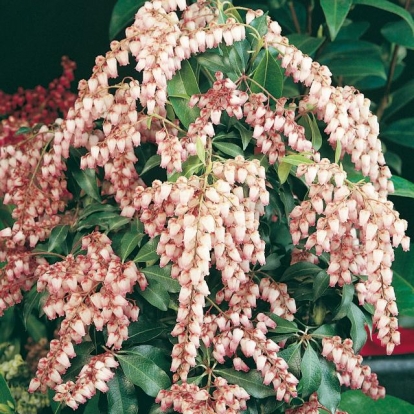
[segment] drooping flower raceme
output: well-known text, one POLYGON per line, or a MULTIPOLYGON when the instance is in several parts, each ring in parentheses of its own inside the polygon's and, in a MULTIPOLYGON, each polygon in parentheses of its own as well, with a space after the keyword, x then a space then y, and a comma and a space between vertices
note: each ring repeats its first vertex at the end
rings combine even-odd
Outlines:
MULTIPOLYGON (((329 69, 305 55, 282 36, 280 26, 260 12, 246 11, 244 22, 232 7, 200 2, 157 0, 143 4, 122 40, 112 42, 106 55, 97 57, 90 79, 80 81, 78 97, 63 121, 41 128, 25 141, 0 148, 0 190, 4 204, 14 204, 14 224, 0 231, 0 260, 8 262, 1 271, 0 312, 22 300, 24 291, 34 289, 43 294, 42 310, 50 320, 58 319, 56 338, 51 340, 49 354, 40 360, 29 390, 53 388, 56 399, 75 409, 99 391, 105 393, 119 363, 126 377, 161 403, 161 410, 194 413, 241 413, 250 399, 272 396, 287 413, 315 412, 324 405, 323 388, 305 389, 307 371, 288 364, 291 355, 319 359, 338 373, 340 384, 360 389, 374 399, 384 396, 384 390, 353 350, 351 339, 313 334, 316 326, 325 324, 311 314, 317 308, 306 289, 315 272, 328 280, 332 295, 320 298, 330 319, 345 287, 354 285, 360 305, 373 305, 373 325, 389 354, 399 342, 396 299, 391 282, 395 247, 409 248, 406 226, 386 196, 393 189, 378 138, 378 123, 363 95, 351 87, 334 87, 329 69), (150 320, 160 324, 165 345, 171 352, 170 377, 153 354, 144 360, 158 376, 157 388, 147 389, 134 372, 123 365, 131 343, 130 332, 150 320), (299 98, 272 94, 254 76, 261 66, 255 59, 265 59, 310 91, 299 98), (311 116, 323 123, 328 144, 337 151, 333 159, 322 158, 300 119, 311 116), (93 343, 94 355, 88 355, 84 367, 71 378, 68 371, 82 343, 93 343), (346 154, 369 181, 351 182, 339 160, 346 154), (284 183, 282 172, 286 165, 307 190, 304 196, 284 183), (117 82, 119 66, 126 66, 133 60, 137 74, 117 82), (66 230, 68 246, 58 235, 66 230)), ((143 348, 130 350, 131 361, 141 360, 143 348)), ((143 336, 151 349, 163 354, 151 337, 143 336)))

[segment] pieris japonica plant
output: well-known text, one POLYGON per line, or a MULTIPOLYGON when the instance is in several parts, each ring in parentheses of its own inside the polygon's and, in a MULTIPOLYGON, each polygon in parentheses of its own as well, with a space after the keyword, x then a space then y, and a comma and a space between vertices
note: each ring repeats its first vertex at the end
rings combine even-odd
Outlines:
POLYGON ((396 246, 408 250, 407 225, 387 198, 394 188, 381 146, 378 119, 370 110, 370 101, 354 87, 335 85, 330 71, 289 42, 278 23, 261 11, 218 2, 174 0, 156 0, 143 4, 122 39, 112 41, 106 56, 98 56, 89 79, 80 81, 78 95, 64 118, 34 128, 0 147, 0 194, 3 200, 4 227, 0 232, 1 287, 0 312, 21 305, 26 319, 36 311, 55 328, 46 355, 40 358, 29 392, 49 392, 56 412, 66 406, 76 410, 87 402, 90 412, 137 413, 139 405, 145 412, 220 413, 340 413, 341 386, 360 390, 374 400, 384 397, 385 390, 358 353, 370 334, 378 337, 389 355, 400 342, 392 267, 396 246), (292 94, 291 84, 297 84, 299 93, 292 94))

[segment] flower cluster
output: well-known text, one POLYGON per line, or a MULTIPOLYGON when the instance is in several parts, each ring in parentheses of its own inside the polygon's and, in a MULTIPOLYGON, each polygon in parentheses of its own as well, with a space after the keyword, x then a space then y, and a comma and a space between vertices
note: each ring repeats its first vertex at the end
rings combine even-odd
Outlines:
MULTIPOLYGON (((115 255, 110 245, 111 241, 104 234, 96 232, 82 238, 82 249, 87 251, 86 255, 80 255, 76 256, 68 255, 65 260, 52 265, 46 264, 38 266, 35 272, 38 276, 37 291, 47 290, 48 294, 43 309, 49 319, 54 319, 59 316, 63 318, 58 332, 59 338, 51 341, 50 350, 46 357, 40 359, 36 376, 32 381, 30 388, 34 390, 39 387, 45 391, 47 387, 59 390, 60 399, 67 401, 71 400, 74 384, 62 383, 62 376, 71 364, 70 359, 76 356, 73 343, 79 344, 87 334, 89 326, 93 324, 97 331, 101 331, 105 325, 107 329, 106 346, 115 349, 121 348, 122 344, 128 337, 128 327, 131 322, 138 319, 139 308, 127 299, 126 295, 132 292, 134 286, 138 283, 142 290, 148 285, 144 275, 138 270, 133 262, 122 263, 119 257, 115 255), (63 396, 66 391, 68 396, 63 396)), ((93 375, 87 371, 87 376, 93 375)))
MULTIPOLYGON (((391 267, 397 245, 409 249, 406 225, 385 196, 393 189, 378 138, 378 122, 369 110, 369 101, 353 88, 332 86, 331 72, 298 50, 282 36, 280 26, 259 12, 247 11, 245 25, 228 5, 213 6, 202 0, 189 5, 183 0, 155 0, 144 3, 122 40, 112 42, 106 56, 98 56, 90 78, 79 82, 79 95, 64 120, 57 120, 52 128, 42 127, 21 143, 0 148, 0 194, 6 204, 16 206, 11 214, 15 224, 0 230, 0 261, 8 262, 0 270, 0 312, 22 300, 22 292, 36 286, 38 292, 44 292, 43 310, 48 319, 59 319, 56 339, 51 340, 49 353, 41 358, 29 391, 54 389, 55 399, 75 409, 98 391, 106 392, 116 366, 116 352, 124 346, 132 322, 137 322, 140 308, 149 315, 166 311, 165 325, 171 324, 171 388, 159 391, 156 400, 166 410, 188 413, 239 413, 247 408, 248 392, 220 372, 219 363, 238 378, 258 376, 257 386, 266 385, 287 413, 316 413, 322 406, 315 393, 298 408, 294 397, 301 397, 299 383, 278 351, 295 340, 302 354, 298 335, 280 339, 277 322, 288 324, 292 332, 300 332, 293 319, 309 320, 308 308, 279 272, 290 264, 307 261, 316 266, 324 253, 331 288, 354 284, 360 303, 374 305, 373 324, 389 354, 399 342, 397 314, 391 267), (261 49, 276 48, 285 75, 306 86, 310 92, 299 98, 273 96, 263 87, 254 93, 248 67, 255 68, 261 49), (326 124, 325 133, 338 155, 350 154, 356 167, 373 182, 352 183, 341 166, 321 156, 299 120, 309 114, 326 124), (162 307, 148 290, 139 295, 149 285, 144 273, 130 259, 141 239, 149 240, 160 260, 144 262, 175 282, 175 292, 165 290, 162 307), (248 54, 245 73, 226 73, 227 60, 217 72, 197 61, 183 62, 205 51, 221 59, 221 53, 238 41, 259 48, 248 54), (90 227, 71 222, 70 254, 39 250, 57 225, 88 209, 94 212, 98 203, 100 209, 90 227), (289 200, 276 199, 283 189, 274 167, 290 160, 297 166, 295 181, 302 180, 309 189, 302 201, 294 193, 289 200), (66 378, 79 343, 88 342, 94 332, 107 351, 91 356, 75 378, 66 378), (101 232, 99 218, 104 209, 121 209, 122 220, 136 219, 137 228, 127 225, 101 232), (150 161, 167 170, 167 179, 146 180, 141 168, 150 169, 139 154, 152 156, 150 161), (138 78, 128 77, 117 83, 119 66, 127 65, 134 60, 138 78), (280 230, 288 237, 287 220, 294 247, 279 250, 276 233, 280 230), (261 19, 262 40, 244 29, 253 20, 261 19), (71 197, 65 181, 73 178, 83 190, 71 197), (80 147, 80 175, 65 169, 79 159, 72 152, 80 147), (76 179, 88 168, 94 177, 86 186, 76 179), (269 253, 282 259, 270 270, 264 266, 269 253), (88 185, 98 189, 102 202, 88 193, 88 185), (229 140, 241 138, 244 155, 229 140), (179 113, 186 101, 191 109, 186 117, 179 113), (180 83, 173 81, 187 72, 191 75, 180 83), (202 69, 195 79, 193 64, 202 69), (55 256, 48 263, 41 254, 55 256), (197 87, 185 88, 190 79, 197 87), (191 380, 201 371, 198 382, 191 380)), ((322 355, 335 364, 341 384, 362 390, 374 399, 384 396, 384 390, 353 350, 351 339, 324 338, 322 355)))
POLYGON ((300 100, 298 106, 301 113, 311 112, 327 124, 324 131, 329 137, 328 141, 335 149, 338 145, 342 156, 346 153, 351 155, 355 168, 370 178, 382 198, 386 197, 388 193, 393 192, 393 183, 388 179, 392 176, 389 169, 386 165, 380 142, 378 138, 379 128, 377 117, 370 112, 370 101, 361 93, 352 87, 335 87, 331 85, 332 81, 331 73, 327 67, 314 61, 294 46, 289 44, 288 38, 282 36, 280 25, 276 22, 269 22, 269 29, 265 37, 266 41, 280 52, 281 65, 285 70, 285 74, 292 77, 295 82, 300 82, 309 87, 309 93, 300 100))
POLYGON ((351 339, 342 340, 338 335, 330 338, 324 338, 322 342, 323 345, 322 354, 328 361, 332 361, 335 365, 341 385, 344 385, 353 389, 361 389, 363 393, 375 400, 384 397, 385 393, 384 387, 380 386, 376 374, 372 373, 370 367, 361 363, 363 359, 361 355, 355 355, 354 351, 352 347, 353 343, 351 339))
POLYGON ((156 398, 156 402, 161 404, 161 410, 165 411, 169 408, 173 407, 175 412, 201 414, 236 414, 247 408, 246 401, 250 398, 246 391, 241 387, 237 385, 229 385, 225 379, 220 377, 216 377, 211 386, 215 388, 211 396, 206 389, 200 389, 197 385, 185 383, 181 384, 175 384, 168 390, 161 390, 156 398))
POLYGON ((304 248, 309 251, 313 248, 318 256, 325 252, 330 252, 329 266, 327 272, 330 276, 330 286, 352 284, 352 277, 366 275, 357 285, 358 296, 361 304, 368 303, 375 305, 374 325, 379 331, 379 337, 387 348, 387 353, 392 353, 394 346, 399 344, 398 324, 395 317, 398 313, 392 281, 391 265, 394 258, 394 248, 401 244, 404 250, 409 249, 409 239, 404 233, 407 227, 407 222, 399 217, 391 202, 383 200, 372 184, 368 183, 355 184, 346 180, 346 173, 336 164, 331 164, 326 158, 317 163, 302 164, 298 167, 297 176, 303 176, 309 188, 309 200, 305 200, 291 212, 290 228, 294 244, 299 244, 301 239, 307 239, 304 248))

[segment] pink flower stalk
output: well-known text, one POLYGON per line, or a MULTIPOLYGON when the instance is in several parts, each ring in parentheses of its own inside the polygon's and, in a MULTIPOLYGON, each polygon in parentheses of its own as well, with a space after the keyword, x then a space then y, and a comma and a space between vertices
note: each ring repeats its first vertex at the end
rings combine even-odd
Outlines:
POLYGON ((322 354, 328 361, 332 361, 335 365, 341 385, 344 385, 353 389, 361 389, 363 393, 375 400, 385 397, 385 388, 379 385, 376 374, 371 373, 369 366, 362 365, 363 358, 359 355, 355 355, 354 351, 352 347, 353 343, 351 339, 342 340, 338 335, 330 338, 327 337, 322 340, 323 347, 322 354))
POLYGON ((142 290, 148 285, 144 275, 138 270, 133 262, 121 263, 120 259, 113 252, 109 238, 103 234, 96 232, 82 238, 82 248, 87 251, 87 255, 79 255, 75 257, 68 255, 65 260, 52 265, 46 264, 38 266, 35 273, 38 277, 37 288, 39 292, 44 290, 48 292, 43 308, 45 313, 49 319, 54 319, 59 316, 63 317, 58 334, 59 340, 53 340, 47 357, 40 360, 34 384, 38 384, 44 392, 47 386, 54 389, 62 382, 61 377, 70 365, 69 359, 76 356, 72 343, 81 343, 87 334, 90 325, 94 324, 96 330, 101 331, 105 325, 107 329, 106 347, 120 350, 123 342, 128 338, 128 327, 131 322, 138 320, 139 308, 127 299, 126 295, 132 292, 134 286, 138 283, 142 290))
POLYGON ((290 229, 294 243, 298 245, 301 239, 306 239, 305 247, 308 251, 313 248, 318 256, 323 252, 330 252, 330 261, 327 272, 330 276, 330 286, 352 284, 352 277, 366 275, 367 279, 359 282, 356 286, 360 303, 372 303, 376 309, 373 321, 383 345, 387 347, 387 353, 392 353, 394 346, 400 343, 396 316, 398 312, 394 290, 391 285, 392 275, 391 265, 394 258, 394 248, 401 244, 405 251, 409 246, 409 239, 405 234, 407 224, 393 208, 393 204, 383 199, 370 183, 354 184, 346 180, 346 174, 338 165, 330 163, 326 158, 317 163, 299 165, 296 176, 303 176, 309 187, 309 200, 305 200, 300 206, 295 207, 291 213, 290 229))

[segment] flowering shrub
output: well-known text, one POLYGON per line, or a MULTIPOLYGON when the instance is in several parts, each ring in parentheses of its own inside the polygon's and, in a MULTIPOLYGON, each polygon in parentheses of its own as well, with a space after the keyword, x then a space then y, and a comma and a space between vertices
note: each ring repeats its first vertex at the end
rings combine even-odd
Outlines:
POLYGON ((63 119, 33 129, 17 142, 9 140, 0 149, 0 191, 4 206, 4 227, 0 232, 1 288, 0 311, 27 300, 26 315, 37 306, 56 329, 47 355, 40 359, 28 391, 51 390, 54 402, 75 409, 89 400, 90 408, 104 405, 109 412, 138 412, 138 400, 155 402, 150 412, 220 413, 259 412, 316 413, 319 409, 340 413, 341 385, 359 390, 376 400, 386 392, 358 353, 366 340, 365 324, 380 338, 389 355, 400 341, 391 267, 396 246, 408 251, 407 222, 399 217, 387 195, 393 192, 393 182, 382 151, 377 117, 370 112, 370 101, 352 86, 334 86, 330 70, 299 50, 282 35, 280 25, 259 11, 217 3, 155 0, 142 5, 122 40, 112 41, 106 56, 98 56, 90 78, 79 83, 79 95, 63 119), (287 78, 302 86, 300 95, 290 95, 287 78), (133 73, 122 77, 117 73, 132 60, 136 66, 133 73))

